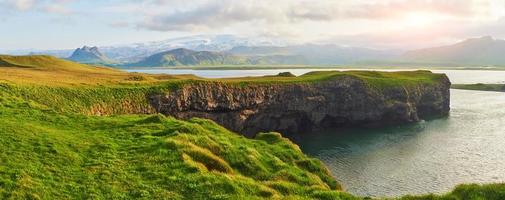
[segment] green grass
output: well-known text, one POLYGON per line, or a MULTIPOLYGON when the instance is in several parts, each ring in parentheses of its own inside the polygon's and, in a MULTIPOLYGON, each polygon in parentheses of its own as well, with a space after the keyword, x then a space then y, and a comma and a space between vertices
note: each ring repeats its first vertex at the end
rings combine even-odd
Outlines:
POLYGON ((472 184, 464 184, 458 186, 452 191, 446 194, 440 195, 434 195, 434 194, 419 196, 410 196, 410 195, 399 198, 401 200, 500 200, 505 199, 505 184, 488 184, 484 185, 472 184))
POLYGON ((62 114, 35 102, 26 100, 1 90, 0 98, 0 199, 24 199, 108 199, 129 198, 160 199, 170 198, 177 199, 220 199, 285 197, 312 198, 326 192, 329 195, 345 197, 350 195, 337 191, 340 187, 320 161, 305 156, 295 144, 275 133, 260 134, 257 139, 249 139, 227 130, 208 120, 198 119, 183 121, 159 115, 123 115, 104 117, 75 114, 62 114))
POLYGON ((455 84, 451 86, 451 88, 456 89, 472 90, 491 91, 505 92, 505 84, 485 84, 480 83, 476 84, 455 84))
POLYGON ((32 68, 48 70, 61 69, 74 70, 78 70, 91 71, 91 68, 82 67, 82 65, 77 63, 60 59, 50 56, 16 56, 0 55, 0 66, 5 67, 11 67, 32 68))

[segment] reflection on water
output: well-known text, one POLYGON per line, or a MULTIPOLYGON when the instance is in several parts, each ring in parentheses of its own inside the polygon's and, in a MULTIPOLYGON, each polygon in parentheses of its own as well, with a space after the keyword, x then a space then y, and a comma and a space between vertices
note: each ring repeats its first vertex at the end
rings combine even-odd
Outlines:
POLYGON ((484 183, 505 181, 505 108, 505 93, 483 92, 456 90, 452 90, 452 108, 450 117, 402 126, 379 129, 353 129, 328 131, 305 136, 297 140, 304 152, 323 160, 330 170, 349 192, 360 195, 375 196, 396 196, 406 194, 417 194, 435 192, 446 192, 456 185, 461 183, 480 182, 484 183))

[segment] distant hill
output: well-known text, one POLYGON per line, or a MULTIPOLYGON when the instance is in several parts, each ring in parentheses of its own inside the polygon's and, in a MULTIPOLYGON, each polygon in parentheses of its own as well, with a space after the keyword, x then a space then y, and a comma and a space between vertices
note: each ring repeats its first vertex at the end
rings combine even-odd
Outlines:
POLYGON ((77 71, 88 71, 96 69, 87 65, 81 64, 66 60, 57 58, 52 56, 42 55, 20 56, 0 55, 0 67, 25 68, 30 68, 42 70, 63 70, 72 71, 70 70, 77 71))
POLYGON ((182 48, 173 50, 167 51, 155 54, 144 59, 138 62, 129 64, 126 66, 149 67, 179 66, 182 65, 227 65, 246 64, 250 64, 247 58, 239 56, 234 56, 229 54, 217 52, 203 51, 195 51, 182 48))
POLYGON ((196 51, 183 48, 167 51, 155 54, 135 63, 129 64, 125 66, 152 67, 175 66, 188 65, 237 65, 244 64, 248 65, 267 64, 298 65, 296 64, 319 65, 348 64, 364 60, 393 58, 396 54, 393 52, 361 48, 343 47, 335 45, 299 45, 297 46, 287 46, 283 47, 277 46, 238 46, 224 52, 196 51))
POLYGON ((29 52, 28 54, 24 53, 17 54, 15 53, 9 55, 48 55, 53 56, 59 58, 66 58, 70 57, 75 50, 73 49, 63 49, 61 50, 34 50, 29 52))
POLYGON ((239 46, 231 49, 227 52, 234 55, 253 57, 255 62, 261 64, 299 64, 320 65, 351 64, 360 61, 383 59, 390 59, 395 57, 400 54, 394 51, 380 50, 352 47, 347 47, 336 45, 328 45, 306 44, 305 45, 285 46, 281 47, 271 46, 258 46, 254 47, 248 46, 239 46))
POLYGON ((489 36, 468 39, 452 45, 416 50, 405 53, 402 57, 405 60, 430 63, 443 63, 466 64, 489 65, 505 65, 505 40, 494 39, 489 36))
POLYGON ((101 53, 97 47, 91 47, 85 46, 81 48, 77 48, 73 53, 68 59, 69 60, 76 62, 90 64, 104 64, 113 63, 113 61, 103 54, 101 53))
MULTIPOLYGON (((45 55, 18 56, 0 55, 0 84, 6 81, 12 83, 42 85, 64 85, 68 86, 87 85, 97 85, 107 83, 107 84, 132 81, 155 81, 155 75, 145 75, 137 73, 130 73, 112 68, 78 63, 67 60, 45 55)), ((49 99, 53 98, 48 96, 49 99)))

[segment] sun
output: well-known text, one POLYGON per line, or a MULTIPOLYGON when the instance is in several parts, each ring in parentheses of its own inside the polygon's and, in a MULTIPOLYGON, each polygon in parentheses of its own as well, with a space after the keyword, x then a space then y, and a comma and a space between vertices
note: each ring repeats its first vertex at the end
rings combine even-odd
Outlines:
POLYGON ((419 13, 410 13, 405 16, 403 20, 404 25, 408 27, 424 27, 428 26, 432 24, 438 20, 438 16, 435 15, 431 13, 423 13, 417 12, 419 13))

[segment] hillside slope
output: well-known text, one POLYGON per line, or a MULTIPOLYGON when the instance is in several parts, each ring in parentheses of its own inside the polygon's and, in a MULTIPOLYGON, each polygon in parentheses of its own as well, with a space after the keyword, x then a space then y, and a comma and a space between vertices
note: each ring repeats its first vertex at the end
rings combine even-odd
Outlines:
POLYGON ((192 65, 223 65, 244 64, 248 63, 247 59, 243 57, 235 56, 223 53, 206 51, 194 51, 186 49, 180 48, 155 54, 135 63, 129 64, 126 66, 147 67, 160 67, 169 66, 192 65))
POLYGON ((490 65, 505 65, 505 58, 502 53, 505 52, 505 40, 496 40, 489 36, 469 39, 452 45, 425 49, 416 50, 408 52, 402 57, 407 60, 420 62, 445 63, 467 64, 490 65))
POLYGON ((378 50, 365 48, 351 47, 347 47, 336 45, 328 45, 306 44, 304 45, 298 45, 278 47, 274 46, 238 46, 226 52, 234 55, 251 57, 254 64, 291 64, 298 65, 302 64, 311 65, 328 65, 351 64, 373 60, 386 60, 394 58, 398 55, 398 52, 386 50, 378 50))
POLYGON ((79 71, 86 71, 90 72, 94 69, 84 65, 80 64, 50 56, 41 55, 23 56, 18 56, 0 55, 0 67, 27 68, 31 68, 43 70, 56 70, 79 71))
POLYGON ((184 199, 269 198, 287 196, 302 198, 309 198, 350 196, 335 190, 341 188, 320 161, 305 156, 295 144, 275 133, 260 134, 255 140, 247 139, 229 131, 208 120, 196 119, 182 121, 158 115, 139 116, 93 117, 68 113, 64 114, 55 112, 47 106, 30 101, 25 101, 22 97, 13 95, 9 85, 0 85, 0 186, 0 199, 115 199, 134 198, 157 199, 184 199))
POLYGON ((109 85, 142 83, 146 84, 159 82, 161 80, 196 79, 200 79, 192 75, 179 75, 175 76, 169 75, 151 75, 136 73, 129 73, 112 68, 82 64, 50 56, 33 55, 31 56, 14 56, 0 55, 0 82, 7 82, 19 84, 44 85, 74 86, 79 85, 83 86, 88 85, 100 85, 105 84, 109 85))

